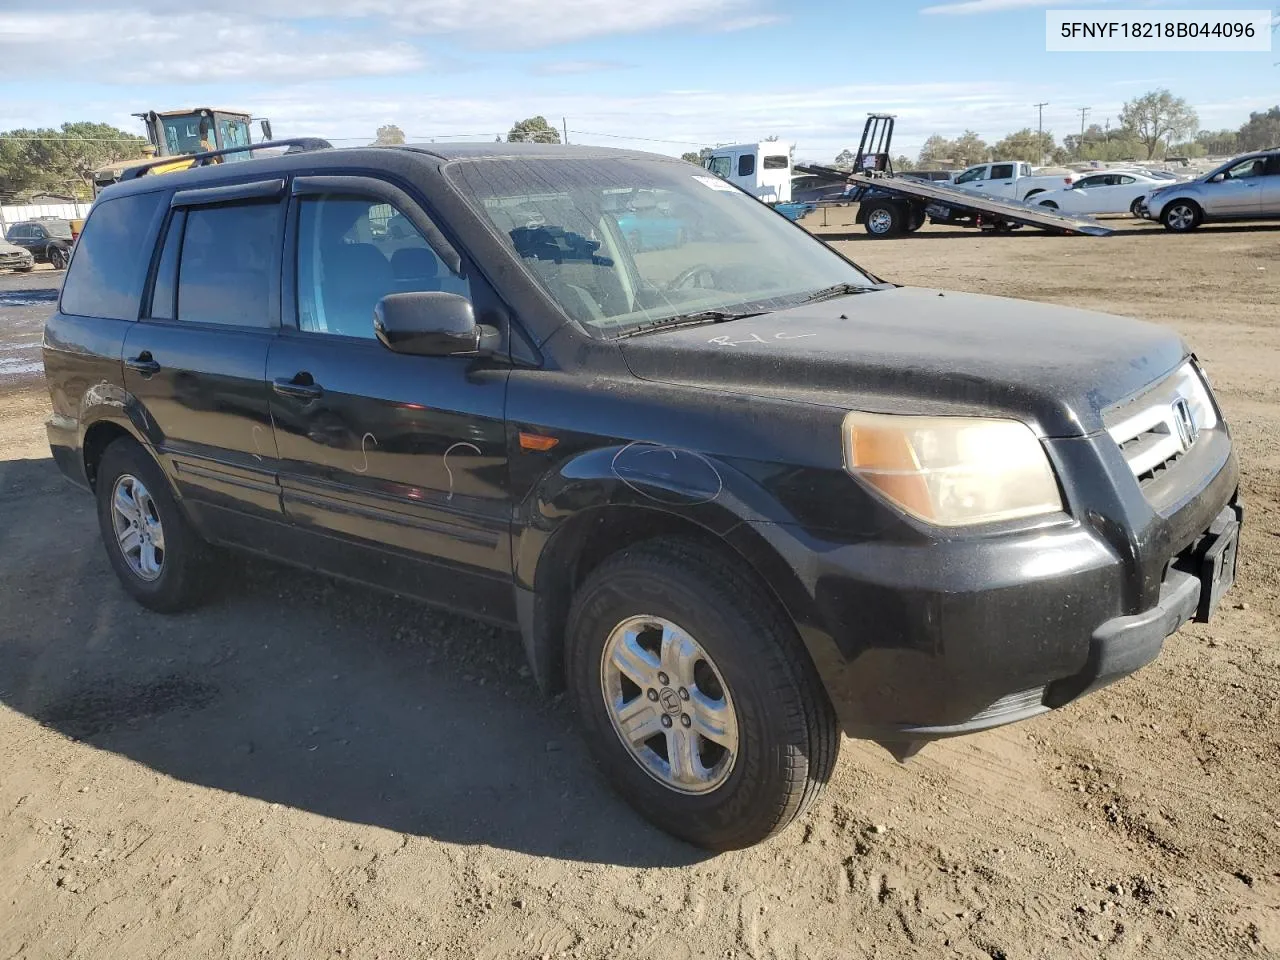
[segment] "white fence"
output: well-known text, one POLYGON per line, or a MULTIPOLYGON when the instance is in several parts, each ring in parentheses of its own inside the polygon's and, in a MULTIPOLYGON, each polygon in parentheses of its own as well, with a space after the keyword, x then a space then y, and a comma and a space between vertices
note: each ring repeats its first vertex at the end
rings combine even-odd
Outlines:
POLYGON ((76 219, 86 216, 91 205, 88 201, 72 203, 13 205, 0 205, 0 232, 7 233, 8 227, 16 223, 40 217, 56 217, 66 219, 76 219))

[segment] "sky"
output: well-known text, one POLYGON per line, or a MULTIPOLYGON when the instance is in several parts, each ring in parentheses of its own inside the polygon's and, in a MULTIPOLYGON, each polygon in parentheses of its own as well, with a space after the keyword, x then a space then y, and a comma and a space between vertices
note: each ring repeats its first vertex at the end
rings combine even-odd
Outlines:
POLYGON ((990 141, 1037 122, 1036 102, 1046 101, 1043 126, 1059 137, 1080 129, 1080 107, 1089 107, 1088 122, 1114 122, 1124 100, 1164 86, 1196 108, 1203 128, 1238 127, 1250 113, 1280 103, 1280 44, 1274 53, 1046 53, 1045 9, 1246 9, 1248 0, 754 0, 208 0, 180 5, 170 0, 0 0, 0 130, 83 120, 104 121, 142 135, 136 112, 206 106, 234 108, 272 119, 275 136, 324 136, 341 146, 368 143, 381 124, 396 123, 413 142, 441 139, 494 139, 518 120, 538 113, 567 130, 570 142, 630 147, 674 154, 718 143, 748 142, 773 135, 796 144, 796 159, 821 162, 856 144, 868 111, 898 115, 894 152, 914 156, 930 133, 955 136, 971 128, 990 141))

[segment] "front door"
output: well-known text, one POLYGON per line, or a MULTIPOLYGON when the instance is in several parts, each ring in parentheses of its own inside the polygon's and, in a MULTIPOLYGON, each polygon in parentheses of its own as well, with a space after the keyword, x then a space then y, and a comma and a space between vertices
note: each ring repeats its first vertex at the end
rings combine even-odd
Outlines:
POLYGON ((134 418, 162 458, 195 522, 216 539, 236 539, 229 526, 247 515, 282 519, 265 371, 268 348, 278 329, 280 260, 284 217, 283 180, 179 192, 170 213, 152 294, 141 321, 131 326, 124 345, 125 385, 138 407, 134 418))
POLYGON ((1255 157, 1236 164, 1226 171, 1222 180, 1207 185, 1205 212, 1214 217, 1244 217, 1257 216, 1261 208, 1261 184, 1265 178, 1266 158, 1255 157))
POLYGON ((287 249, 286 287, 296 292, 282 335, 271 349, 267 367, 286 515, 303 530, 422 562, 406 590, 449 606, 480 606, 496 619, 510 619, 503 606, 510 604, 510 516, 504 411, 508 369, 503 362, 457 357, 423 357, 394 353, 373 337, 373 308, 381 297, 395 292, 442 291, 471 297, 471 285, 460 270, 450 268, 425 237, 447 244, 421 208, 393 187, 363 178, 302 178, 296 182, 290 216, 292 240, 287 249))

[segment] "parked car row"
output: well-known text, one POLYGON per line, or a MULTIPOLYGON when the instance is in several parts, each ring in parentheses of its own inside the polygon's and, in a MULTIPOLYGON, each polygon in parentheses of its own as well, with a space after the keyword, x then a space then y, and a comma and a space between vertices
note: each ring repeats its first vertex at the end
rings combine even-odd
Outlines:
POLYGON ((64 219, 51 217, 35 219, 15 224, 9 228, 5 236, 6 246, 15 246, 27 252, 31 264, 25 267, 17 265, 19 258, 13 258, 13 267, 5 256, 3 246, 0 246, 0 268, 17 269, 29 269, 36 263, 50 263, 56 271, 66 269, 75 242, 70 222, 64 219))

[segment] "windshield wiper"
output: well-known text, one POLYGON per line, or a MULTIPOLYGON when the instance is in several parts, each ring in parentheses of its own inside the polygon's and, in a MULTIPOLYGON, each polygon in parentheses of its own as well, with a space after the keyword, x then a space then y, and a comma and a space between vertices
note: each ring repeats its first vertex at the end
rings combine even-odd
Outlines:
POLYGON ((880 288, 875 286, 846 283, 839 283, 819 290, 803 298, 799 303, 812 303, 836 298, 842 296, 873 292, 880 288))
POLYGON ((713 309, 654 320, 638 325, 619 335, 617 339, 627 338, 661 329, 725 322, 758 316, 769 311, 756 310, 748 311, 733 311, 713 309))

